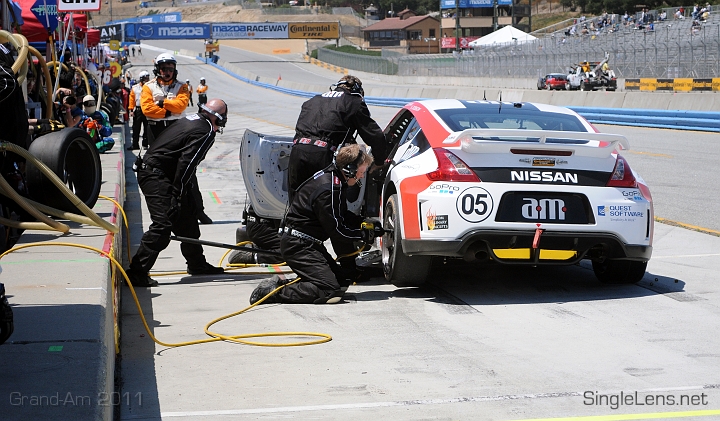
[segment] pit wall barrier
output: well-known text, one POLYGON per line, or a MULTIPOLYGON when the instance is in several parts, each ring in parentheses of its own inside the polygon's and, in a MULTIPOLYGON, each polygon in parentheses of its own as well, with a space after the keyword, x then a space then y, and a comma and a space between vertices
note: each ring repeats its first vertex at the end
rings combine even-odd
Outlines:
MULTIPOLYGON (((553 91, 537 90, 534 79, 531 86, 523 89, 506 85, 531 85, 529 79, 471 78, 442 78, 420 77, 412 81, 407 77, 390 76, 359 72, 351 72, 369 85, 368 81, 397 82, 396 86, 368 87, 365 91, 365 100, 368 105, 395 107, 399 108, 412 101, 426 99, 502 100, 508 102, 535 102, 567 107, 574 110, 592 123, 685 130, 720 132, 720 95, 715 95, 711 92, 669 92, 583 91, 553 91), (484 79, 489 87, 472 86, 484 81, 477 79, 484 79), (465 85, 459 83, 458 79, 465 79, 465 85)), ((258 76, 224 60, 219 60, 218 64, 208 63, 238 79, 257 86, 296 96, 308 98, 328 90, 328 86, 322 86, 258 76)), ((204 62, 204 58, 193 52, 181 50, 181 54, 193 56, 204 62)))

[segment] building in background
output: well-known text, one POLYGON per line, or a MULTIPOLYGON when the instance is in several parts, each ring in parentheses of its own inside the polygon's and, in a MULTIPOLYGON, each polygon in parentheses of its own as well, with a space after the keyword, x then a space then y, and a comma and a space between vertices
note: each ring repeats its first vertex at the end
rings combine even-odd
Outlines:
POLYGON ((437 19, 429 15, 417 16, 412 10, 406 9, 397 13, 397 17, 386 18, 363 29, 363 49, 372 50, 388 49, 410 54, 416 54, 439 53, 440 38, 439 40, 440 23, 437 19))

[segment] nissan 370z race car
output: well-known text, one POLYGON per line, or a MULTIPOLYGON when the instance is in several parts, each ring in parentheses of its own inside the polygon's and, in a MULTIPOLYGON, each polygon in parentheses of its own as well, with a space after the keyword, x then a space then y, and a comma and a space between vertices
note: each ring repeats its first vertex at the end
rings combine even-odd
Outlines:
POLYGON ((424 282, 433 256, 461 257, 466 260, 491 259, 499 263, 541 265, 568 265, 590 258, 596 276, 605 283, 634 283, 642 279, 652 252, 653 224, 653 206, 648 186, 619 153, 630 148, 624 136, 601 133, 572 110, 543 104, 443 99, 408 103, 393 119, 387 129, 395 148, 381 191, 382 215, 385 229, 391 231, 382 238, 382 256, 386 278, 397 286, 419 285, 424 282))
MULTIPOLYGON (((358 195, 348 207, 369 217, 380 217, 387 232, 380 240, 383 267, 387 280, 398 286, 418 286, 426 281, 433 257, 440 256, 477 260, 491 260, 503 264, 548 265, 571 265, 588 258, 597 277, 605 283, 634 283, 642 279, 652 252, 653 216, 652 199, 647 185, 619 153, 630 148, 624 136, 600 133, 587 121, 570 109, 542 104, 443 99, 412 102, 399 111, 385 130, 390 152, 387 165, 380 174, 364 182, 358 195)), ((258 216, 281 219, 287 202, 287 165, 293 138, 266 135, 246 130, 240 150, 241 168, 251 202, 258 216)))

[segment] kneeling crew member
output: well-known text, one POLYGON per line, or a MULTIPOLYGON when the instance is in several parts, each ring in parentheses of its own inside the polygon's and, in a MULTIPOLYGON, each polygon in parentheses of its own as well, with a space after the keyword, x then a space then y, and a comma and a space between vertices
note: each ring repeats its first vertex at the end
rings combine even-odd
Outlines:
MULTIPOLYGON (((190 182, 198 165, 205 157, 213 143, 218 129, 225 126, 227 119, 227 105, 222 99, 212 99, 197 113, 182 118, 162 132, 142 158, 142 163, 138 169, 138 183, 145 197, 152 222, 147 232, 143 235, 140 245, 133 258, 127 273, 133 286, 154 286, 158 285, 148 274, 161 252, 169 245, 171 232, 179 236, 197 239, 201 236, 195 210, 195 202, 188 191, 190 182)), ((223 268, 213 266, 206 261, 201 245, 181 243, 181 251, 187 262, 187 272, 191 275, 218 274, 224 272, 223 268)))
MULTIPOLYGON (((287 264, 300 278, 299 282, 286 286, 267 299, 264 303, 297 303, 334 304, 341 300, 344 292, 342 288, 343 284, 347 285, 343 272, 322 243, 330 237, 334 244, 348 244, 351 250, 354 242, 363 241, 369 242, 375 232, 361 229, 363 218, 347 210, 346 194, 349 186, 353 186, 362 178, 372 162, 372 158, 356 144, 342 147, 338 152, 335 168, 315 176, 299 187, 290 205, 286 218, 286 226, 281 241, 281 252, 287 264)), ((284 282, 275 277, 261 282, 251 295, 249 303, 254 304, 284 282)))

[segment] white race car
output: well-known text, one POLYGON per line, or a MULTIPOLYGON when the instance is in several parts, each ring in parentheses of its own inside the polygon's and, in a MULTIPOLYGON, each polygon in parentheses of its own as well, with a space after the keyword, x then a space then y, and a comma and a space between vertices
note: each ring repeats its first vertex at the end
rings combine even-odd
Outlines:
MULTIPOLYGON (((442 99, 408 103, 393 119, 385 131, 391 143, 387 166, 379 176, 365 182, 359 199, 351 206, 369 216, 380 216, 387 232, 380 241, 383 267, 387 280, 398 286, 417 286, 425 282, 434 256, 462 258, 468 261, 489 259, 502 264, 569 265, 590 258, 596 276, 605 283, 634 283, 642 279, 651 256, 654 221, 652 199, 647 185, 618 152, 630 148, 624 136, 600 133, 581 116, 569 109, 542 104, 442 99)), ((281 217, 287 195, 283 173, 292 139, 271 137, 247 131, 240 154, 246 185, 256 213, 268 217, 281 217)))

